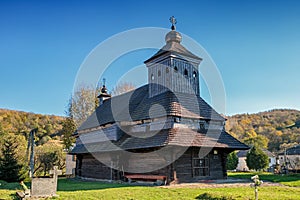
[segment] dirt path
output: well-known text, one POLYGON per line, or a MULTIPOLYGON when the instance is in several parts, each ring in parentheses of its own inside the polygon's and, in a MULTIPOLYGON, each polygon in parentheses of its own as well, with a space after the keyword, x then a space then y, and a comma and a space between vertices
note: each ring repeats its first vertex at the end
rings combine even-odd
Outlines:
MULTIPOLYGON (((224 187, 224 188, 228 187, 232 188, 233 187, 249 187, 251 182, 250 180, 242 179, 228 179, 224 180, 221 180, 205 181, 194 183, 187 183, 173 184, 166 186, 161 186, 159 187, 166 188, 220 188, 224 187)), ((284 186, 279 183, 267 182, 267 181, 262 184, 262 187, 275 186, 284 186)))

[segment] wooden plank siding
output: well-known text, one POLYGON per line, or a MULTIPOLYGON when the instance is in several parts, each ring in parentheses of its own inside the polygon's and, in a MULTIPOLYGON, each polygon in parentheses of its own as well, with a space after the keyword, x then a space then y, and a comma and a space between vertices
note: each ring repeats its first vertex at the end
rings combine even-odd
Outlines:
POLYGON ((82 160, 81 173, 81 177, 89 178, 104 179, 110 180, 111 178, 111 171, 110 167, 107 166, 96 159, 91 155, 83 155, 82 160))
MULTIPOLYGON (((116 170, 115 169, 111 170, 110 166, 102 163, 89 154, 85 154, 80 157, 78 157, 77 161, 76 174, 81 177, 90 178, 111 180, 125 180, 124 174, 142 174, 153 175, 166 176, 168 184, 173 181, 177 183, 184 182, 195 182, 200 180, 215 179, 222 179, 227 177, 225 166, 226 164, 226 158, 228 153, 221 150, 219 150, 217 154, 214 154, 213 149, 206 157, 208 160, 208 173, 203 173, 206 175, 199 175, 199 173, 195 173, 195 166, 193 166, 193 160, 195 161, 194 155, 198 155, 199 148, 188 148, 183 155, 173 163, 171 164, 151 172, 141 173, 143 169, 147 169, 148 162, 155 166, 155 167, 159 168, 159 164, 165 163, 165 158, 152 155, 146 157, 142 154, 128 159, 127 163, 122 164, 127 164, 126 168, 131 170, 128 173, 116 170)), ((101 158, 106 164, 111 163, 111 159, 109 153, 105 154, 101 154, 101 158)), ((113 165, 122 165, 115 158, 114 160, 113 165)), ((123 167, 118 166, 119 170, 123 167)))

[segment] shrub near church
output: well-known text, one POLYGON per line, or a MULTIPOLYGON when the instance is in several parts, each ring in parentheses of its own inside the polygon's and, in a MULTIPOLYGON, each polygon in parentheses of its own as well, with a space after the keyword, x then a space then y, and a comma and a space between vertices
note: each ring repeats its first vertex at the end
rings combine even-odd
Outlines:
POLYGON ((257 147, 253 146, 249 152, 247 154, 246 162, 249 169, 252 169, 258 171, 262 170, 268 167, 269 163, 269 159, 267 155, 260 149, 257 147))

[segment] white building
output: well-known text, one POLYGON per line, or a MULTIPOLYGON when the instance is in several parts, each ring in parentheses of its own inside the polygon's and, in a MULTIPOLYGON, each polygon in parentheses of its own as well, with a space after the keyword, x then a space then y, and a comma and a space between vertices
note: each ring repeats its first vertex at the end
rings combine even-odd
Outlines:
MULTIPOLYGON (((242 150, 237 153, 237 155, 239 160, 238 165, 236 169, 238 171, 249 171, 249 169, 246 162, 246 157, 249 150, 242 150)), ((276 165, 276 156, 274 154, 267 150, 263 150, 264 153, 268 155, 269 159, 269 165, 268 170, 272 168, 272 167, 276 165)))

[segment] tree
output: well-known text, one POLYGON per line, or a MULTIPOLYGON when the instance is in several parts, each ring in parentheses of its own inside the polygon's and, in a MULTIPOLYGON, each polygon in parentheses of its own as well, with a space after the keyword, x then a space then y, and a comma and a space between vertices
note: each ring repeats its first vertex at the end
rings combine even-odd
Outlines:
POLYGON ((63 120, 61 133, 63 134, 63 140, 64 148, 69 152, 75 140, 72 136, 72 135, 76 130, 95 110, 99 105, 99 100, 97 97, 100 93, 100 88, 96 88, 96 89, 90 86, 85 86, 83 85, 76 89, 69 101, 69 103, 67 106, 66 115, 68 116, 64 121, 63 120))
POLYGON ((235 151, 231 152, 229 155, 228 153, 226 165, 227 170, 233 170, 237 168, 238 162, 238 157, 235 151))
POLYGON ((97 101, 98 103, 97 95, 98 97, 97 90, 91 87, 87 86, 81 86, 75 91, 69 101, 67 108, 66 114, 73 119, 76 125, 76 127, 80 126, 91 114, 91 113, 95 111, 95 110, 98 105, 97 101))
POLYGON ((284 109, 278 109, 274 110, 253 114, 239 114, 232 116, 228 117, 226 124, 226 129, 233 135, 239 139, 252 146, 256 143, 256 145, 262 148, 267 148, 271 151, 280 151, 280 145, 284 143, 289 143, 300 142, 300 125, 299 121, 300 111, 296 110, 284 109), (268 141, 264 140, 267 139, 268 141))
MULTIPOLYGON (((90 86, 80 86, 79 88, 75 90, 75 91, 70 99, 69 104, 68 103, 66 114, 71 118, 72 118, 75 123, 76 127, 79 127, 95 110, 99 105, 99 102, 97 97, 100 93, 101 88, 94 88, 90 86)), ((128 82, 123 82, 119 84, 112 90, 112 95, 119 95, 132 90, 136 88, 135 87, 132 83, 128 82)))
POLYGON ((0 124, 0 136, 3 136, 4 135, 4 131, 1 123, 0 124))
POLYGON ((250 146, 255 146, 260 148, 267 149, 268 145, 269 139, 262 135, 258 135, 254 137, 248 137, 244 139, 244 143, 250 146))
POLYGON ((76 130, 76 125, 74 121, 71 117, 67 117, 63 123, 62 133, 63 135, 63 140, 64 148, 68 151, 66 152, 70 152, 72 146, 75 141, 75 139, 72 135, 76 130))
POLYGON ((18 162, 17 152, 18 148, 18 143, 16 139, 13 135, 9 135, 8 137, 4 138, 3 145, 1 149, 2 156, 0 159, 0 179, 10 182, 18 181, 20 177, 19 171, 22 169, 22 165, 18 162))
POLYGON ((61 169, 65 167, 65 155, 63 151, 63 147, 61 143, 59 141, 55 140, 51 140, 46 143, 46 144, 36 147, 35 154, 35 166, 36 166, 34 171, 37 175, 41 175, 41 174, 45 175, 47 174, 49 170, 53 169, 53 166, 57 166, 61 169))
POLYGON ((292 142, 294 143, 284 143, 280 145, 280 147, 281 151, 285 151, 287 149, 295 146, 299 144, 296 142, 292 142))
POLYGON ((114 87, 112 91, 112 95, 115 96, 131 91, 135 89, 136 88, 134 84, 130 82, 122 82, 120 83, 116 86, 114 87))
POLYGON ((249 169, 253 169, 257 171, 260 170, 267 168, 269 164, 269 159, 268 157, 262 150, 255 146, 254 145, 248 153, 247 152, 246 161, 247 165, 249 169))

